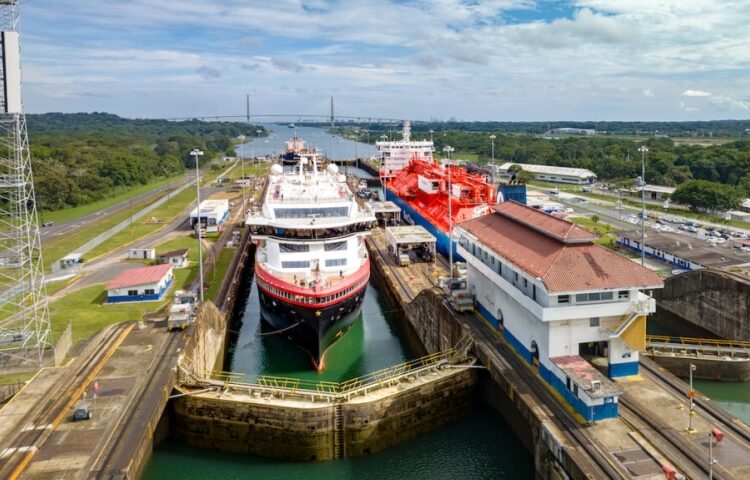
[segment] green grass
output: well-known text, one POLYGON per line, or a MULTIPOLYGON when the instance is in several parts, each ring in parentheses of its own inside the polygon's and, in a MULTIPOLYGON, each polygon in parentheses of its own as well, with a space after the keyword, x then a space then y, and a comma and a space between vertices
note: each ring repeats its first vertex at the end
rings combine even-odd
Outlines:
POLYGON ((206 292, 205 299, 215 301, 223 280, 235 254, 236 250, 235 248, 223 248, 220 253, 212 272, 205 280, 206 284, 208 284, 208 288, 206 292))
POLYGON ((153 210, 143 217, 94 248, 86 255, 89 260, 94 258, 151 234, 155 232, 171 221, 185 209, 187 205, 195 199, 195 192, 191 187, 178 194, 162 205, 153 210), (147 223, 149 219, 156 217, 160 223, 147 223))
POLYGON ((132 187, 121 188, 113 190, 113 196, 108 198, 77 207, 69 208, 53 211, 48 211, 40 212, 39 216, 41 224, 46 221, 61 222, 65 222, 75 220, 112 206, 133 197, 150 191, 182 177, 182 174, 169 177, 163 177, 143 185, 132 187))
POLYGON ((198 275, 198 257, 197 240, 191 236, 188 235, 175 238, 156 246, 157 254, 177 249, 188 248, 188 268, 174 269, 175 283, 177 289, 186 289, 190 284, 198 275))
MULTIPOLYGON (((71 234, 63 236, 57 237, 52 240, 44 242, 42 246, 45 263, 45 270, 49 271, 51 264, 69 253, 70 253, 90 239, 108 230, 126 219, 130 216, 130 208, 94 222, 80 228, 71 234)), ((145 200, 133 205, 134 212, 146 207, 153 201, 151 200, 145 200)))
POLYGON ((140 321, 146 313, 156 310, 167 302, 169 295, 162 301, 157 302, 123 303, 119 304, 103 305, 106 298, 106 291, 103 283, 78 290, 50 304, 50 314, 52 326, 53 339, 57 339, 62 333, 66 327, 68 322, 73 321, 73 343, 88 338, 108 325, 126 321, 140 321))
POLYGON ((612 232, 613 226, 600 220, 598 222, 594 222, 591 218, 583 217, 570 217, 569 220, 572 221, 577 225, 599 236, 599 238, 594 242, 609 248, 613 248, 616 242, 616 236, 612 232))

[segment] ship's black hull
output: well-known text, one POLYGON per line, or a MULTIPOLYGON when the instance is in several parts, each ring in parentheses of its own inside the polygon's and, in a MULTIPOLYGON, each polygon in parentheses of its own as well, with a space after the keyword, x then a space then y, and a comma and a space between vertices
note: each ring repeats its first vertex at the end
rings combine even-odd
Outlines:
POLYGON ((358 317, 364 299, 367 282, 360 289, 352 295, 333 305, 321 308, 303 306, 287 302, 269 294, 261 288, 258 289, 262 319, 275 330, 285 330, 282 334, 286 336, 296 345, 308 352, 315 368, 321 370, 324 366, 324 358, 326 350, 337 340, 345 334, 358 317))

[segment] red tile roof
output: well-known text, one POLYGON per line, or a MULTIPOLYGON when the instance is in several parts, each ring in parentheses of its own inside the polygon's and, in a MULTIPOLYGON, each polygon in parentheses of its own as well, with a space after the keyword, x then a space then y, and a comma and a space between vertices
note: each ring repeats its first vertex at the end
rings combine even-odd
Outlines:
POLYGON ((164 264, 155 266, 136 268, 127 270, 122 272, 107 285, 106 289, 111 289, 155 283, 161 280, 173 267, 169 264, 164 264))
POLYGON ((485 215, 459 224, 458 227, 468 232, 490 249, 532 276, 542 280, 548 292, 570 292, 609 289, 642 288, 663 288, 663 282, 657 274, 633 262, 590 241, 575 243, 565 243, 561 238, 564 234, 552 236, 539 230, 543 226, 559 233, 567 232, 582 238, 581 234, 570 228, 570 222, 539 212, 539 213, 554 220, 549 222, 515 207, 502 207, 503 212, 522 213, 521 217, 535 222, 535 228, 511 215, 505 215, 501 212, 485 215))
POLYGON ((495 206, 495 211, 504 216, 514 220, 542 233, 565 242, 570 243, 585 241, 592 241, 596 239, 596 235, 564 219, 550 215, 538 210, 514 201, 507 201, 499 204, 495 206))

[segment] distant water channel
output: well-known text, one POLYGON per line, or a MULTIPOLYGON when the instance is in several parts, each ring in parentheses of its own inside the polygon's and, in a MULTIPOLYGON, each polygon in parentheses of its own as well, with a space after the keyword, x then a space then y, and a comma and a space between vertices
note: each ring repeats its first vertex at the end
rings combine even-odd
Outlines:
POLYGON ((325 129, 312 127, 297 127, 293 129, 283 125, 270 123, 261 125, 270 133, 267 137, 256 138, 249 142, 237 147, 238 152, 241 147, 244 156, 258 156, 275 155, 284 153, 286 146, 285 142, 295 135, 304 140, 308 147, 315 147, 327 157, 334 160, 365 158, 376 155, 376 150, 374 146, 365 142, 357 142, 329 134, 325 129))

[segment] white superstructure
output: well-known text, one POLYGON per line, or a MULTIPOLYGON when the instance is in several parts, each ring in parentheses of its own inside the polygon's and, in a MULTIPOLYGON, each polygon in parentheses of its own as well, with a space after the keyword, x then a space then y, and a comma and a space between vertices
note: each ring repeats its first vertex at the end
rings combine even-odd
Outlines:
POLYGON ((402 139, 395 141, 382 141, 376 142, 376 148, 380 154, 381 166, 381 170, 380 174, 381 178, 390 178, 398 174, 402 169, 406 167, 415 156, 429 162, 433 162, 434 145, 432 141, 426 140, 412 140, 410 125, 409 121, 405 121, 403 127, 402 139))
POLYGON ((369 210, 360 206, 347 184, 345 175, 339 174, 337 165, 330 164, 322 171, 318 170, 317 160, 304 157, 291 171, 285 172, 280 165, 272 165, 268 184, 261 210, 250 213, 245 222, 251 228, 252 238, 259 241, 255 264, 275 277, 296 285, 303 281, 308 284, 312 281, 324 288, 330 287, 361 269, 368 259, 363 242, 364 236, 368 234, 375 218, 369 210))

